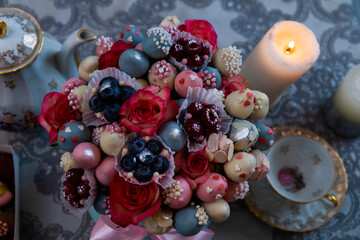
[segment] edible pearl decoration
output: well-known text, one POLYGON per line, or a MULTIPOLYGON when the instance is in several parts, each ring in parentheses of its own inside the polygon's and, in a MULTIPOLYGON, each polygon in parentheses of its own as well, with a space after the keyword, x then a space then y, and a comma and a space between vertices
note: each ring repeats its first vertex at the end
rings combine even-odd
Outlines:
POLYGON ((198 73, 198 76, 203 79, 203 83, 204 87, 205 88, 207 89, 216 87, 216 73, 210 73, 206 70, 203 72, 198 73))
POLYGON ((157 38, 153 38, 153 40, 159 49, 160 49, 167 55, 169 54, 170 48, 173 42, 171 36, 167 31, 162 28, 158 27, 152 27, 154 28, 150 28, 147 32, 147 36, 149 37, 153 34, 155 36, 160 35, 160 40, 157 40, 157 38))
POLYGON ((206 213, 204 208, 199 205, 196 206, 197 210, 197 211, 195 215, 199 222, 198 221, 198 225, 203 225, 203 226, 207 225, 207 222, 209 218, 206 213))
POLYGON ((165 189, 162 193, 162 197, 164 198, 164 202, 165 204, 169 204, 171 201, 171 199, 176 199, 181 196, 182 192, 185 191, 181 188, 180 183, 180 181, 174 181, 170 187, 165 189))

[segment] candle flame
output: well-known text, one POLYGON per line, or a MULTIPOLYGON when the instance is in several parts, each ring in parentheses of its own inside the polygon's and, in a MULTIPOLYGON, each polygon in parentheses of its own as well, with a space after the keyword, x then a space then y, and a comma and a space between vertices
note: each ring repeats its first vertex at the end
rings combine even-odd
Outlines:
POLYGON ((288 45, 285 50, 285 54, 289 55, 290 54, 294 52, 295 45, 294 41, 290 41, 288 44, 288 45))

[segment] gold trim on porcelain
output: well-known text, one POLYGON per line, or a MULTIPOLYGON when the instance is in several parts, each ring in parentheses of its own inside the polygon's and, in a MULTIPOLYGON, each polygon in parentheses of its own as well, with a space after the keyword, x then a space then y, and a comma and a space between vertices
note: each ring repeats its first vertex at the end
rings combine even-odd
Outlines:
MULTIPOLYGON (((272 147, 276 146, 276 142, 282 139, 295 136, 299 136, 306 137, 313 140, 318 143, 328 152, 329 156, 333 163, 334 170, 334 174, 332 183, 329 188, 324 194, 317 198, 311 201, 298 201, 287 197, 278 191, 273 185, 270 180, 268 174, 266 177, 269 184, 276 193, 280 196, 290 201, 301 204, 305 204, 315 202, 320 200, 324 198, 328 198, 331 201, 336 205, 339 204, 334 202, 337 201, 336 197, 331 194, 329 194, 330 191, 333 187, 335 183, 336 177, 336 171, 334 162, 333 157, 340 157, 338 154, 325 139, 322 138, 313 132, 312 131, 296 127, 296 130, 294 130, 293 135, 286 135, 285 137, 281 131, 282 136, 275 134, 275 143, 267 151, 266 154, 267 155, 272 147)), ((276 127, 274 128, 275 132, 280 130, 277 129, 282 128, 283 127, 276 127)))
POLYGON ((38 30, 35 26, 36 32, 38 32, 40 37, 40 46, 38 51, 34 54, 34 52, 30 55, 17 65, 1 69, 0 74, 6 74, 10 73, 15 72, 24 68, 31 64, 37 57, 40 53, 42 49, 44 40, 44 36, 43 31, 39 22, 33 15, 26 11, 22 9, 14 7, 2 7, 0 8, 14 9, 20 12, 27 14, 32 17, 32 18, 38 26, 39 28, 38 30), (28 60, 29 59, 31 60, 25 63, 24 65, 23 62, 28 60))
POLYGON ((78 29, 77 35, 79 39, 83 41, 88 42, 95 40, 97 38, 97 34, 93 31, 86 29, 80 29, 79 31, 78 29), (92 35, 92 37, 86 38, 85 38, 80 35, 84 32, 91 33, 92 35))
MULTIPOLYGON (((315 230, 325 225, 330 222, 333 217, 339 212, 345 200, 347 192, 348 187, 347 174, 344 164, 341 158, 337 152, 323 139, 314 133, 308 130, 299 127, 293 126, 284 126, 282 127, 276 127, 272 128, 276 131, 276 135, 280 139, 289 135, 294 136, 305 136, 309 137, 318 142, 321 140, 327 143, 327 147, 324 147, 328 152, 333 162, 336 171, 336 175, 334 184, 331 189, 336 188, 336 195, 338 206, 334 206, 335 211, 331 214, 329 209, 326 208, 327 211, 325 216, 326 220, 317 226, 305 228, 300 230, 295 230, 280 226, 272 222, 261 214, 262 210, 258 210, 255 202, 252 206, 251 200, 249 195, 246 196, 244 200, 245 203, 253 214, 264 222, 273 227, 284 231, 293 232, 305 232, 315 230)), ((304 205, 307 203, 303 203, 304 205)))
POLYGON ((7 31, 7 24, 3 21, 0 19, 0 38, 2 38, 6 35, 7 31))

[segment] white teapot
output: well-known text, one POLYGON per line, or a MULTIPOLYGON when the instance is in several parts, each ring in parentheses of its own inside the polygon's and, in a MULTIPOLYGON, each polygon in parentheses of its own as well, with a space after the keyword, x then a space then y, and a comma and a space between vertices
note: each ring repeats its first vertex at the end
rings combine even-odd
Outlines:
POLYGON ((40 114, 43 97, 49 92, 55 91, 59 92, 67 79, 78 76, 77 66, 75 62, 75 54, 77 47, 83 43, 94 40, 98 37, 93 31, 82 29, 75 31, 62 44, 49 34, 42 31, 40 24, 32 15, 25 11, 17 8, 7 7, 0 8, 0 130, 19 131, 36 125, 36 117, 40 114))

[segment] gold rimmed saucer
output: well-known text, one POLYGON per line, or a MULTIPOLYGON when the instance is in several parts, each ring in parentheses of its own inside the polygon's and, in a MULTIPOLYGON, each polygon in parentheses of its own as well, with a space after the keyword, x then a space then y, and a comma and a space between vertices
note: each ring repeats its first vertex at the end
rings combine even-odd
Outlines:
POLYGON ((275 139, 275 143, 281 139, 292 136, 300 136, 309 138, 320 144, 328 153, 335 167, 336 178, 329 192, 335 196, 338 202, 338 206, 334 206, 332 202, 325 198, 318 201, 304 204, 290 201, 277 194, 272 188, 267 180, 263 180, 258 182, 249 182, 250 186, 250 190, 245 199, 245 202, 251 211, 259 218, 273 227, 286 231, 297 232, 304 232, 314 230, 328 223, 340 210, 344 202, 346 195, 348 186, 347 179, 347 174, 342 159, 329 143, 316 134, 308 130, 293 126, 274 127, 276 134, 275 139))

